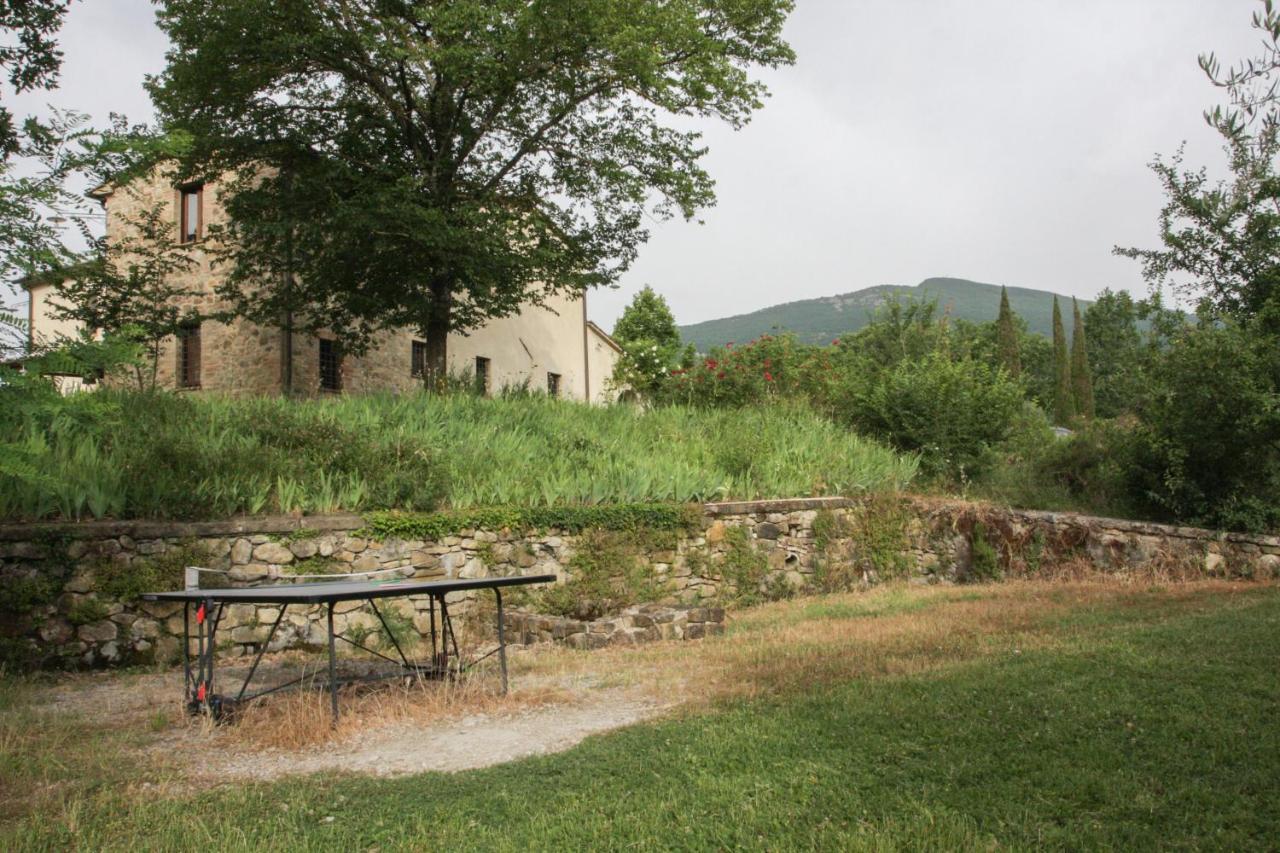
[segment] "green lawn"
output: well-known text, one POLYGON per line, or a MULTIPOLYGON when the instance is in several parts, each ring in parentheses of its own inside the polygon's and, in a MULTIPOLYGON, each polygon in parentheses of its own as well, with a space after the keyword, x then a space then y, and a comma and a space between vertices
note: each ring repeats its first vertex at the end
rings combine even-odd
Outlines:
MULTIPOLYGON (((565 753, 452 776, 430 774, 394 780, 330 776, 210 791, 191 798, 129 797, 104 786, 51 813, 19 815, 0 831, 5 849, 115 848, 326 849, 458 848, 533 849, 914 848, 1274 848, 1280 838, 1280 588, 1248 587, 1165 602, 1160 591, 1055 611, 1044 618, 1050 642, 1024 643, 1026 634, 992 635, 987 653, 910 676, 863 679, 810 693, 731 705, 594 738, 565 753)), ((875 613, 850 612, 847 618, 877 618, 875 613)))

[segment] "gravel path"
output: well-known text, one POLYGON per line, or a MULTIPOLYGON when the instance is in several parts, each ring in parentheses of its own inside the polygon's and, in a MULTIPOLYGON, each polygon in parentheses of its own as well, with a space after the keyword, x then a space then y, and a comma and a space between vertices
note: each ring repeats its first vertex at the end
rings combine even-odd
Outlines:
POLYGON ((394 776, 432 771, 449 772, 478 768, 568 749, 591 735, 639 722, 660 712, 659 705, 619 696, 594 696, 588 703, 565 706, 547 706, 502 716, 470 715, 458 720, 422 725, 399 723, 370 730, 343 742, 297 752, 269 751, 204 756, 202 773, 224 780, 231 778, 263 780, 289 775, 339 771, 394 776))

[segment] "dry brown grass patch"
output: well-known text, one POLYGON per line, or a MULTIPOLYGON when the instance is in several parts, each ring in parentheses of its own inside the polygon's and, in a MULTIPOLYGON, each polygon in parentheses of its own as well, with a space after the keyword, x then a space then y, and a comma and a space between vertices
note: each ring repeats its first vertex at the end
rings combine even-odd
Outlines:
POLYGON ((977 587, 940 587, 925 589, 883 587, 871 592, 798 599, 762 606, 735 615, 728 637, 695 643, 667 642, 631 649, 611 649, 585 654, 559 650, 537 657, 530 666, 535 670, 572 671, 575 666, 609 672, 616 681, 647 687, 660 701, 697 708, 718 701, 807 691, 854 679, 911 674, 956 664, 1015 648, 1028 649, 1073 642, 1089 628, 1062 624, 1062 618, 1074 610, 1097 607, 1140 609, 1159 619, 1201 604, 1210 598, 1257 588, 1255 584, 1212 580, 1170 585, 1132 577, 1097 578, 1096 573, 1089 581, 1065 583, 1029 580, 977 587))
POLYGON ((213 730, 217 739, 241 747, 276 749, 290 751, 350 739, 357 734, 403 722, 426 723, 469 715, 500 715, 573 701, 573 694, 558 686, 543 684, 517 688, 503 695, 494 672, 480 672, 444 682, 411 680, 366 687, 345 687, 339 690, 340 720, 334 728, 329 693, 321 688, 274 695, 245 705, 229 725, 217 725, 213 730))

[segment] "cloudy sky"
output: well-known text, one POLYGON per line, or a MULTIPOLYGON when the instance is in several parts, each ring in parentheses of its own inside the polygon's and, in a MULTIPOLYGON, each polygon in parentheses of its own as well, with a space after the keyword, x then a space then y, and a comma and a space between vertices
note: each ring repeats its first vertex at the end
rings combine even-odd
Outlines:
MULTIPOLYGON (((1197 68, 1196 55, 1212 49, 1229 62, 1256 52, 1257 38, 1248 25, 1257 0, 800 0, 786 32, 799 57, 795 66, 765 75, 773 97, 745 130, 707 126, 708 167, 717 181, 719 202, 696 223, 677 220, 654 224, 651 239, 618 290, 592 294, 591 314, 608 328, 634 291, 648 283, 667 297, 682 324, 734 314, 790 300, 847 292, 882 283, 913 284, 929 276, 955 276, 1089 297, 1104 287, 1144 290, 1134 262, 1111 256, 1113 244, 1151 245, 1162 194, 1145 163, 1187 141, 1187 163, 1217 165, 1222 157, 1200 114, 1219 97, 1197 68)), ((40 111, 45 103, 82 110, 103 121, 113 110, 141 122, 152 114, 141 80, 162 68, 166 41, 155 27, 149 0, 87 0, 74 5, 61 38, 66 55, 60 90, 18 100, 18 111, 40 111)))

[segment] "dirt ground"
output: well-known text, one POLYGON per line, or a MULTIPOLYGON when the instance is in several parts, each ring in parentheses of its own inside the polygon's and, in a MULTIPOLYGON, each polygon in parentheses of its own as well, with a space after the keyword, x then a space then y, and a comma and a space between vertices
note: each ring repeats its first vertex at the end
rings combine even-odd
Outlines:
MULTIPOLYGON (((141 748, 165 772, 157 775, 202 785, 334 771, 390 776, 435 771, 448 772, 471 769, 568 749, 586 737, 654 717, 678 704, 674 696, 662 702, 649 689, 580 673, 566 673, 531 654, 514 663, 510 695, 500 696, 496 672, 491 669, 459 682, 434 682, 410 686, 394 684, 342 694, 342 722, 336 731, 329 726, 329 694, 320 689, 272 696, 250 705, 238 719, 218 724, 185 714, 180 702, 183 678, 181 669, 143 673, 86 673, 67 676, 44 694, 41 710, 102 721, 114 727, 151 734, 141 748), (192 758, 174 762, 174 755, 192 758)), ((305 667, 316 668, 318 659, 283 654, 263 662, 258 674, 268 684, 285 679, 305 667)), ((248 661, 237 660, 219 670, 222 691, 238 687, 248 661)))

